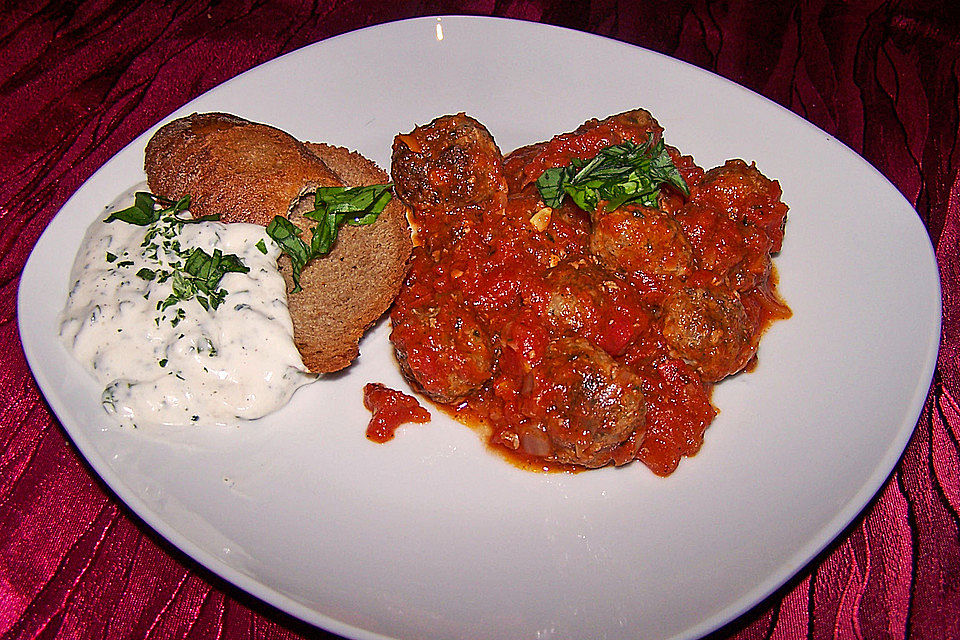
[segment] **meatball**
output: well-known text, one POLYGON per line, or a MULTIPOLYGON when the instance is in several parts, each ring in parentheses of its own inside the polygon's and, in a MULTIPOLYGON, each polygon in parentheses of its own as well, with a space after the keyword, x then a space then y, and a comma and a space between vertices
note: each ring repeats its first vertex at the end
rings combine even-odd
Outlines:
POLYGON ((467 307, 455 296, 447 293, 432 300, 422 300, 412 307, 396 307, 392 316, 393 327, 391 337, 397 358, 406 379, 428 397, 442 404, 453 404, 463 399, 479 388, 491 377, 496 359, 496 353, 489 334, 474 312, 467 307))
POLYGON ((392 175, 398 197, 415 210, 449 210, 493 200, 505 203, 507 188, 502 169, 502 156, 490 133, 481 123, 462 113, 437 118, 429 124, 415 128, 411 133, 398 135, 393 144, 392 175))
POLYGON ((544 278, 545 290, 545 319, 558 329, 572 331, 598 345, 612 355, 620 355, 648 326, 649 318, 636 291, 632 288, 589 260, 581 259, 565 260, 548 270, 544 278))
POLYGON ((739 292, 747 291, 765 280, 770 274, 772 267, 771 252, 773 243, 760 228, 731 219, 725 211, 708 207, 698 200, 689 203, 678 212, 676 218, 691 246, 694 258, 700 269, 711 272, 718 281, 724 281, 739 292))
POLYGON ((727 160, 724 165, 707 171, 694 190, 692 200, 725 212, 734 221, 759 228, 769 239, 772 254, 778 252, 781 247, 788 208, 780 199, 782 192, 778 182, 767 178, 752 164, 748 165, 742 160, 727 160))
POLYGON ((590 250, 607 269, 628 277, 640 274, 662 278, 683 278, 689 273, 691 264, 691 246, 677 221, 669 214, 657 209, 638 206, 628 206, 609 212, 601 212, 595 216, 590 238, 590 250))
POLYGON ((610 276, 587 260, 579 259, 571 261, 564 261, 547 271, 544 279, 547 294, 546 303, 547 318, 557 327, 564 327, 579 332, 599 322, 604 304, 604 283, 610 281, 610 276))
POLYGON ((659 140, 662 135, 663 129, 649 111, 642 109, 635 109, 610 116, 602 120, 592 120, 585 123, 575 133, 581 133, 590 129, 609 130, 616 133, 616 136, 620 138, 617 144, 626 140, 631 140, 637 143, 645 143, 650 135, 659 140))
POLYGON ((567 335, 548 343, 542 362, 527 373, 523 383, 521 409, 538 428, 520 435, 521 446, 527 451, 541 454, 560 462, 594 468, 613 463, 622 464, 634 458, 642 441, 645 430, 645 406, 640 377, 583 338, 567 335))
POLYGON ((511 174, 518 173, 518 165, 522 164, 521 179, 511 179, 512 184, 524 185, 535 182, 546 169, 565 166, 575 159, 591 159, 606 147, 621 144, 628 140, 638 144, 646 143, 651 137, 656 141, 662 138, 663 129, 647 110, 636 109, 607 117, 602 120, 592 119, 585 122, 574 131, 555 136, 550 141, 519 150, 510 156, 511 174))
POLYGON ((707 382, 715 382, 744 368, 755 354, 758 340, 757 329, 749 317, 737 293, 712 285, 681 287, 665 300, 663 310, 663 334, 672 351, 679 357, 692 364, 707 382))

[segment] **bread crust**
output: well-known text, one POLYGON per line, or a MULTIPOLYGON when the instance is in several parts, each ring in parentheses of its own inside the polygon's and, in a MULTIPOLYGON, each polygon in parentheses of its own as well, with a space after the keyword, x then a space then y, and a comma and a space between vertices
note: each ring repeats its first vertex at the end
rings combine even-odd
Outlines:
MULTIPOLYGON (((344 226, 340 231, 336 246, 328 256, 310 262, 299 276, 303 291, 287 296, 294 323, 295 343, 311 371, 336 371, 348 366, 359 354, 358 342, 368 328, 386 312, 398 294, 406 274, 412 246, 406 206, 394 197, 373 224, 368 226, 344 226)), ((389 177, 376 164, 345 148, 309 142, 308 147, 351 186, 389 183, 389 177)), ((292 276, 289 259, 283 258, 280 269, 288 283, 288 293, 292 288, 292 276)))
POLYGON ((161 128, 146 145, 145 166, 149 187, 155 195, 191 196, 191 209, 196 215, 219 214, 224 222, 250 222, 266 225, 277 215, 284 215, 302 194, 322 186, 343 186, 341 179, 302 143, 280 129, 222 113, 202 113, 175 120, 161 128))
MULTIPOLYGON (((315 224, 296 214, 296 204, 319 186, 357 186, 388 183, 390 178, 375 163, 348 149, 320 143, 303 143, 277 128, 221 113, 204 113, 178 119, 162 127, 148 143, 144 162, 150 190, 156 195, 172 199, 191 195, 191 212, 196 216, 217 214, 222 221, 267 224, 277 215, 286 216, 305 230, 315 224)), ((288 303, 294 327, 294 341, 307 367, 314 373, 329 373, 347 368, 359 354, 359 342, 366 330, 388 310, 405 277, 412 245, 406 207, 394 197, 373 225, 343 227, 331 253, 309 263, 299 276, 302 290, 294 294, 290 259, 282 255, 278 264, 287 283, 288 303)), ((309 229, 302 238, 309 243, 309 229)))

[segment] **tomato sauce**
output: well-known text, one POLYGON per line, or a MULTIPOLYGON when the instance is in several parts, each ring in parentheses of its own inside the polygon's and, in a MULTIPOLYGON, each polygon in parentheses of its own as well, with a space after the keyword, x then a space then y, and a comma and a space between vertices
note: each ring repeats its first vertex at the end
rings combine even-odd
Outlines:
POLYGON ((408 278, 392 310, 392 340, 403 372, 415 388, 465 422, 482 424, 490 445, 508 452, 529 469, 583 469, 640 460, 658 475, 670 475, 681 459, 699 452, 705 432, 717 413, 711 402, 712 387, 723 378, 754 366, 759 338, 771 322, 791 315, 777 294, 772 255, 780 250, 787 208, 780 200, 780 186, 741 160, 707 171, 671 146, 665 149, 689 187, 689 194, 664 185, 656 208, 629 204, 608 212, 603 201, 595 211, 582 211, 568 197, 557 208, 546 207, 534 183, 544 170, 578 160, 588 160, 610 145, 661 140, 663 131, 647 112, 638 110, 585 124, 575 131, 503 156, 484 127, 466 115, 445 116, 396 139, 392 170, 398 196, 411 207, 418 241, 408 278), (450 175, 465 181, 453 186, 450 175))
POLYGON ((429 412, 419 404, 416 398, 390 388, 380 383, 369 383, 364 386, 363 401, 364 405, 372 414, 366 433, 367 438, 378 443, 384 443, 394 438, 396 429, 403 424, 412 423, 420 424, 429 422, 430 416, 429 412))

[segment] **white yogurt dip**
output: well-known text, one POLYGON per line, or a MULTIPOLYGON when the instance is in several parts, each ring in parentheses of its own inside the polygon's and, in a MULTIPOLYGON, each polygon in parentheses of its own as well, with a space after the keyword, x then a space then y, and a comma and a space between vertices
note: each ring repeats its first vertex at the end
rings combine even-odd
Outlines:
POLYGON ((126 425, 191 425, 232 424, 261 417, 283 406, 297 388, 317 378, 307 371, 293 342, 292 322, 286 303, 285 283, 276 266, 280 249, 259 225, 210 222, 140 226, 119 220, 104 222, 104 215, 90 227, 75 260, 68 299, 61 318, 60 337, 65 345, 105 388, 101 399, 105 410, 126 425), (250 271, 224 273, 212 297, 201 292, 183 300, 183 259, 197 246, 209 254, 235 255, 250 271))

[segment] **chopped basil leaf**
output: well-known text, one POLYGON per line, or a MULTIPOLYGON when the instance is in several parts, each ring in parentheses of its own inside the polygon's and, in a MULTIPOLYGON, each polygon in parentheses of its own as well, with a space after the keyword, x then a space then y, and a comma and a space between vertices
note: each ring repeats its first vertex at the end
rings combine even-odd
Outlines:
POLYGON ((289 256, 292 264, 294 287, 293 292, 300 291, 299 275, 309 259, 310 248, 298 237, 303 231, 287 219, 281 216, 276 216, 266 227, 267 234, 280 246, 281 250, 289 256))
POLYGON ((187 277, 182 271, 173 271, 172 283, 173 295, 180 300, 187 300, 193 297, 197 290, 195 283, 192 279, 187 277))
MULTIPOLYGON (((189 224, 202 222, 219 221, 221 216, 218 214, 208 214, 200 217, 183 219, 181 220, 183 224, 189 224)), ((189 196, 186 197, 189 199, 189 196)))
POLYGON ((311 239, 309 245, 300 238, 303 230, 282 216, 276 216, 267 227, 267 233, 291 259, 294 286, 293 293, 301 290, 299 278, 303 269, 311 259, 325 255, 331 251, 337 239, 340 228, 345 224, 353 226, 367 225, 373 223, 392 198, 389 184, 355 187, 321 187, 316 190, 314 201, 314 210, 304 214, 305 218, 318 222, 311 230, 311 239))
POLYGON ((106 261, 110 263, 111 263, 117 260, 118 256, 110 252, 106 252, 106 261))
POLYGON ((266 255, 267 253, 267 248, 263 240, 262 239, 256 243, 256 247, 262 254, 266 255))
MULTIPOLYGON (((158 221, 164 211, 156 208, 155 203, 159 202, 166 205, 171 204, 167 201, 162 201, 151 194, 144 192, 137 192, 135 195, 135 202, 133 206, 122 210, 111 213, 104 221, 109 223, 118 220, 140 226, 146 226, 158 221)), ((185 210, 189 203, 189 199, 187 199, 187 205, 182 208, 185 210)))
POLYGON ((689 193, 688 186, 667 152, 662 140, 654 142, 652 136, 646 143, 639 145, 630 141, 604 148, 591 160, 575 159, 565 167, 557 167, 546 170, 537 181, 537 186, 544 204, 555 209, 560 206, 564 197, 568 195, 581 208, 590 212, 594 212, 601 201, 605 201, 611 210, 629 203, 637 203, 643 206, 658 207, 660 185, 670 184, 685 194, 689 193))
MULTIPOLYGON (((133 206, 111 214, 104 222, 121 221, 140 226, 148 227, 141 245, 143 257, 156 263, 157 269, 143 267, 136 273, 140 278, 160 284, 171 281, 172 293, 156 306, 166 320, 165 312, 180 303, 194 298, 204 310, 217 309, 228 292, 218 286, 224 273, 249 271, 238 256, 215 249, 212 256, 199 248, 185 250, 180 246, 179 233, 184 224, 220 219, 217 215, 189 218, 179 216, 189 208, 190 196, 184 196, 175 202, 144 192, 137 192, 133 206)), ((170 321, 174 327, 187 315, 182 308, 176 308, 170 321)), ((120 261, 117 266, 132 266, 134 261, 120 261)), ((107 258, 111 263, 118 258, 108 252, 107 258)))
POLYGON ((224 255, 220 249, 215 249, 212 256, 199 247, 192 250, 183 267, 183 271, 192 276, 197 287, 206 292, 211 292, 216 288, 220 280, 226 273, 231 272, 247 273, 250 269, 244 265, 238 256, 231 254, 224 255))

